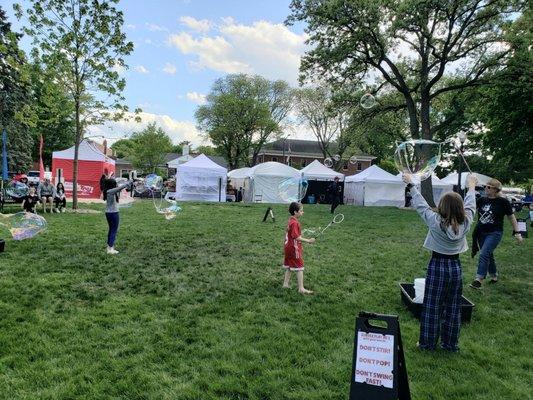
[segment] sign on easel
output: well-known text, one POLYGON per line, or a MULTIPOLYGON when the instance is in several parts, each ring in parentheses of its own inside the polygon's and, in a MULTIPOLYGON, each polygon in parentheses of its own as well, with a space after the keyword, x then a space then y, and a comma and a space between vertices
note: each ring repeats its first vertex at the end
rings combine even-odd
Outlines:
POLYGON ((350 394, 349 400, 411 400, 400 330, 399 322, 397 316, 375 314, 362 311, 356 319, 350 394))
POLYGON ((268 216, 269 217, 270 217, 273 222, 275 222, 275 219, 273 211, 271 207, 268 207, 265 214, 262 222, 266 222, 268 216))

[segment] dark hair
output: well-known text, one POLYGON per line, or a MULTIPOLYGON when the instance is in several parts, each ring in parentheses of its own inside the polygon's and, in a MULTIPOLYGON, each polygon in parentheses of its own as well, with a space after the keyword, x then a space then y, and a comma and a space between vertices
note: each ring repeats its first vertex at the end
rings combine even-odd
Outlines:
POLYGON ((293 215, 300 210, 302 206, 301 203, 296 202, 292 202, 289 207, 289 212, 292 216, 293 215))
MULTIPOLYGON (((105 179, 103 183, 103 188, 104 186, 103 193, 103 200, 106 201, 107 199, 107 191, 110 189, 116 188, 117 187, 117 183, 115 179, 105 179)), ((118 193, 115 194, 116 198, 117 203, 119 198, 118 193)))
POLYGON ((457 193, 453 192, 448 192, 442 196, 439 202, 438 208, 438 212, 442 219, 441 223, 445 229, 449 226, 451 226, 456 235, 459 231, 459 225, 463 224, 466 218, 465 213, 463 200, 461 196, 457 193))
POLYGON ((56 190, 59 190, 59 186, 61 185, 61 188, 64 192, 65 190, 64 186, 62 182, 58 182, 56 186, 56 190))

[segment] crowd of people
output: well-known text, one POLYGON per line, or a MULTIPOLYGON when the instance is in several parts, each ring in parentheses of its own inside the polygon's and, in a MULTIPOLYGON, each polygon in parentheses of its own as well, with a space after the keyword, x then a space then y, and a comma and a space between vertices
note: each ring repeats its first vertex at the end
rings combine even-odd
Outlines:
POLYGON ((27 193, 19 198, 14 198, 16 201, 21 203, 21 206, 24 211, 32 213, 36 213, 40 211, 44 213, 62 213, 66 208, 66 193, 64 184, 60 182, 54 186, 48 177, 37 184, 28 182, 27 176, 19 173, 13 177, 13 181, 27 186, 27 193))

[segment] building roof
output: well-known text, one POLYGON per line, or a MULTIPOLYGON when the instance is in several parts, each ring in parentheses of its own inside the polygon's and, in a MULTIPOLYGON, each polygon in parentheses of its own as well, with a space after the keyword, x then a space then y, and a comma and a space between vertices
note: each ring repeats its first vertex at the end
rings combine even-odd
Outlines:
MULTIPOLYGON (((296 155, 300 156, 318 158, 322 158, 323 154, 318 141, 311 140, 289 139, 281 139, 265 144, 260 150, 259 155, 265 154, 274 155, 286 155, 290 154, 296 156, 296 155)), ((371 160, 375 158, 374 156, 361 153, 355 154, 362 159, 366 159, 371 160)), ((337 148, 337 143, 331 143, 330 148, 331 152, 335 152, 337 148)))

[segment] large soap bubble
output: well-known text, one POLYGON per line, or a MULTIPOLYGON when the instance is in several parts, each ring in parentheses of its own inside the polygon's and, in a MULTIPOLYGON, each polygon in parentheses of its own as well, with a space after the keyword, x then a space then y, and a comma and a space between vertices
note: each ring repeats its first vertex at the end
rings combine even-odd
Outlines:
POLYGON ((329 168, 331 168, 333 165, 333 160, 329 157, 324 160, 324 165, 329 168))
POLYGON ((350 164, 356 164, 358 160, 357 161, 357 156, 353 155, 355 156, 351 156, 349 160, 350 164))
POLYGON ((36 214, 24 212, 18 212, 20 213, 6 215, 0 214, 0 226, 6 227, 10 232, 14 240, 19 240, 28 239, 33 237, 46 229, 47 223, 44 218, 36 214))
POLYGON ((416 179, 422 181, 428 178, 433 172, 439 163, 441 156, 441 144, 430 140, 423 140, 411 140, 398 144, 394 156, 394 161, 399 172, 411 174, 416 179))
POLYGON ((6 189, 6 193, 10 196, 14 198, 21 198, 27 195, 28 193, 28 186, 25 184, 21 182, 17 181, 12 181, 7 185, 6 189))
POLYGON ((337 161, 336 162, 340 161, 341 157, 339 154, 337 154, 333 156, 333 160, 337 161))
POLYGON ((307 191, 308 185, 307 180, 297 177, 292 178, 288 178, 284 180, 279 184, 278 191, 280 197, 285 203, 297 202, 301 201, 305 196, 307 191))
POLYGON ((164 208, 158 207, 156 205, 156 210, 158 214, 163 214, 167 220, 168 220, 172 219, 176 217, 178 212, 182 210, 180 206, 178 205, 176 201, 172 200, 168 199, 170 200, 165 200, 170 204, 168 207, 164 208))
POLYGON ((142 180, 136 181, 134 184, 134 191, 141 194, 147 191, 161 191, 163 187, 163 180, 161 176, 154 174, 149 174, 142 180))
POLYGON ((373 107, 377 104, 377 102, 374 96, 370 93, 366 93, 361 97, 360 101, 360 105, 365 109, 369 109, 373 107))

